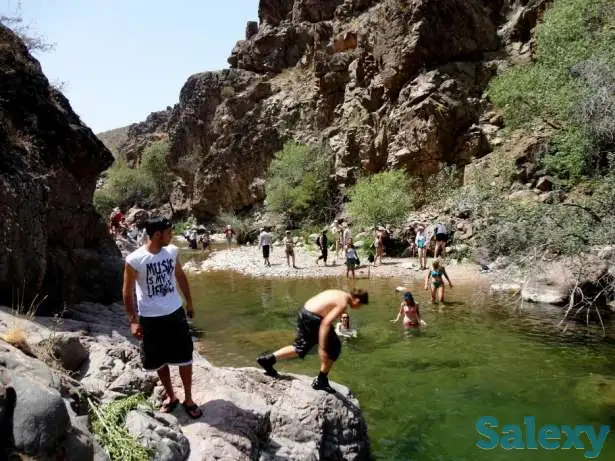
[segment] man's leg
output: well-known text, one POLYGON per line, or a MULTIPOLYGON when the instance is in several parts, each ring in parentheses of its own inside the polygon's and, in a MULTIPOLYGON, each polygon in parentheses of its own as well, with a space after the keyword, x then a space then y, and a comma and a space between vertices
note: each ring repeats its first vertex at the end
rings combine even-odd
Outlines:
POLYGON ((291 345, 285 346, 271 354, 264 354, 257 358, 257 363, 265 370, 265 374, 269 376, 276 377, 280 374, 276 371, 273 367, 278 360, 284 360, 292 358, 299 357, 295 347, 291 345))
POLYGON ((328 375, 332 367, 334 362, 339 356, 341 352, 341 343, 337 335, 331 330, 328 336, 326 349, 327 357, 321 357, 321 363, 319 375, 314 380, 311 387, 316 390, 323 390, 330 393, 336 392, 329 384, 328 375))
POLYGON ((167 397, 163 403, 163 408, 160 410, 164 412, 170 411, 169 409, 176 399, 173 388, 171 380, 170 371, 168 365, 164 365, 164 366, 158 369, 157 373, 160 380, 166 393, 167 397))
POLYGON ((179 372, 182 382, 184 390, 184 400, 186 403, 193 404, 192 397, 191 389, 192 385, 192 364, 186 365, 179 366, 179 372))

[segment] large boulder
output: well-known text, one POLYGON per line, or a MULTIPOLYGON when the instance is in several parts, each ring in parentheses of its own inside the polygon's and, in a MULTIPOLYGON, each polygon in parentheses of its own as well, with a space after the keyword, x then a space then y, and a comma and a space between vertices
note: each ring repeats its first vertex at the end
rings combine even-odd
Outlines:
POLYGON ((258 178, 263 178, 274 153, 282 148, 282 140, 260 102, 271 95, 271 87, 256 74, 243 70, 230 69, 218 72, 208 72, 191 76, 182 89, 180 97, 180 115, 173 130, 169 163, 171 167, 185 182, 190 191, 188 203, 173 203, 175 210, 188 206, 198 217, 209 217, 217 215, 220 209, 240 209, 261 202, 265 196, 263 184, 258 178))
POLYGON ((146 409, 140 409, 129 412, 125 421, 125 426, 131 435, 133 435, 141 445, 152 450, 154 454, 152 461, 183 461, 187 458, 190 451, 190 445, 188 440, 184 435, 179 425, 176 417, 167 413, 156 412, 146 409))
POLYGON ((92 199, 98 175, 112 164, 113 157, 100 140, 80 120, 65 97, 51 86, 43 74, 39 63, 30 55, 23 42, 9 29, 0 24, 0 179, 0 241, 0 304, 15 305, 20 300, 28 306, 35 295, 46 299, 39 312, 48 312, 81 300, 91 300, 109 302, 120 298, 121 264, 120 254, 109 236, 104 224, 92 206, 92 199))
MULTIPOLYGON (((194 398, 201 406, 204 415, 196 421, 189 418, 184 411, 178 410, 177 417, 184 433, 190 442, 191 454, 189 460, 201 460, 208 459, 204 454, 215 452, 220 460, 248 461, 254 459, 284 459, 292 461, 341 459, 355 461, 370 459, 370 446, 365 421, 362 417, 358 401, 346 387, 333 383, 335 394, 312 390, 311 379, 305 376, 290 375, 278 380, 273 380, 263 375, 262 370, 217 368, 200 359, 194 364, 194 382, 200 385, 192 387, 194 398)), ((179 376, 175 382, 179 386, 179 376)))

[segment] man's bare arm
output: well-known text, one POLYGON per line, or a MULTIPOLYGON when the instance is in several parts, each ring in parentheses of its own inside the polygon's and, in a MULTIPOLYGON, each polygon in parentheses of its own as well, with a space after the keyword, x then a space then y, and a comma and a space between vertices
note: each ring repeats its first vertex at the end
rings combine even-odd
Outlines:
POLYGON ((137 323, 138 319, 134 306, 134 295, 135 283, 139 273, 126 262, 124 270, 123 288, 122 292, 125 309, 129 319, 130 323, 137 323))
POLYGON ((331 310, 327 315, 321 322, 319 332, 319 348, 325 351, 326 345, 327 336, 332 325, 335 321, 343 312, 346 308, 346 304, 342 305, 338 305, 331 310))
POLYGON ((186 300, 187 306, 187 310, 190 315, 193 310, 193 303, 190 290, 189 284, 185 273, 182 267, 181 262, 178 255, 176 260, 175 271, 175 276, 180 289, 186 300))

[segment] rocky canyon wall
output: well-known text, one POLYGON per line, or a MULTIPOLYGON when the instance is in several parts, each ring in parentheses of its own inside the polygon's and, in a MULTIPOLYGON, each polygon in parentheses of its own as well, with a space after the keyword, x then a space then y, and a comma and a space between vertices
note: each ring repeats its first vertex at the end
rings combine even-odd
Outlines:
POLYGON ((164 124, 135 124, 142 134, 133 138, 133 145, 149 138, 168 136, 170 141, 169 165, 183 181, 174 195, 174 207, 205 219, 225 210, 243 211, 265 199, 264 180, 270 160, 288 138, 327 147, 335 161, 335 180, 339 186, 352 185, 360 173, 373 173, 389 168, 404 168, 413 175, 435 174, 444 163, 462 166, 490 152, 500 123, 485 116, 491 107, 483 94, 491 77, 514 59, 527 59, 531 51, 530 32, 547 4, 546 0, 260 0, 258 11, 259 22, 247 22, 245 38, 236 43, 229 58, 230 69, 192 75, 182 89, 177 106, 167 109, 164 124))
POLYGON ((97 177, 112 163, 112 155, 73 111, 65 97, 49 85, 38 62, 31 56, 23 43, 12 31, 0 24, 0 217, 0 305, 30 304, 34 296, 46 299, 41 308, 42 313, 60 309, 63 305, 82 300, 109 302, 116 300, 120 294, 121 272, 121 256, 107 232, 103 222, 91 205, 97 177))

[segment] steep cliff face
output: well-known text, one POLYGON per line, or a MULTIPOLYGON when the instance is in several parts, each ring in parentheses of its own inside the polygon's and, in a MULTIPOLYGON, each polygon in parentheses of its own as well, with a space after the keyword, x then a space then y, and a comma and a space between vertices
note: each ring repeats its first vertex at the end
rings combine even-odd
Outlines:
POLYGON ((0 226, 0 304, 15 305, 21 299, 27 305, 34 295, 48 297, 41 309, 48 311, 79 300, 113 301, 119 297, 121 276, 121 256, 108 234, 104 224, 91 205, 97 177, 112 163, 112 155, 75 114, 64 96, 50 86, 38 63, 28 52, 21 40, 8 29, 0 24, 0 214, 2 218, 0 226))
POLYGON ((489 80, 511 58, 528 57, 530 32, 547 1, 542 0, 260 0, 259 23, 248 22, 245 39, 237 42, 228 61, 232 69, 193 75, 185 85, 166 127, 171 141, 170 166, 186 184, 173 205, 201 217, 215 215, 222 209, 242 210, 264 200, 264 177, 273 155, 288 138, 327 146, 335 157, 337 184, 350 186, 360 172, 374 173, 387 168, 406 168, 411 174, 428 175, 437 172, 443 163, 463 165, 490 152, 497 125, 481 126, 488 103, 482 96, 489 80))

